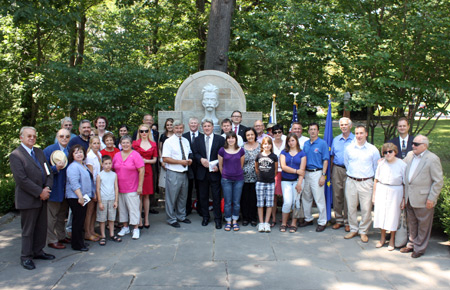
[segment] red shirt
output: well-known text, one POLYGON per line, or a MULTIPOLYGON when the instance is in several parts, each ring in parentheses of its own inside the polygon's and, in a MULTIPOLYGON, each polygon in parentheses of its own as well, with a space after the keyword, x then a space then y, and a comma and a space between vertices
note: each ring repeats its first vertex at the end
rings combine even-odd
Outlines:
POLYGON ((111 156, 112 160, 113 159, 115 154, 121 151, 117 148, 114 148, 114 151, 111 152, 106 150, 106 148, 100 151, 100 152, 102 156, 108 155, 111 156))

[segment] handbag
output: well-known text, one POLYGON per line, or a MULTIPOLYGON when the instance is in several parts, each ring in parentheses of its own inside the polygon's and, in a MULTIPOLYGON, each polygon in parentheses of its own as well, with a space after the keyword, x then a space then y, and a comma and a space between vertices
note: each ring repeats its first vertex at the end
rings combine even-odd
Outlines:
POLYGON ((301 193, 297 193, 293 205, 293 212, 292 217, 298 219, 298 218, 302 218, 306 217, 304 215, 303 205, 301 197, 302 195, 301 193))
POLYGON ((408 240, 407 230, 406 219, 406 213, 405 209, 403 209, 400 218, 399 226, 397 231, 395 235, 395 247, 398 248, 405 246, 408 240))

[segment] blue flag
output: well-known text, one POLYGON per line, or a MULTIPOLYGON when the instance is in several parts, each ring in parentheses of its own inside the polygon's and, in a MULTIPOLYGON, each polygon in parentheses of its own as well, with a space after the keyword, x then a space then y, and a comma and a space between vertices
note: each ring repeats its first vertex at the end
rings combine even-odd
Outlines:
MULTIPOLYGON (((325 193, 327 213, 327 220, 329 221, 331 218, 331 210, 333 201, 332 200, 332 188, 331 179, 330 164, 331 160, 330 160, 328 165, 327 172, 327 177, 325 187, 325 193)), ((332 122, 332 114, 331 101, 329 98, 328 103, 328 113, 327 113, 325 129, 324 135, 324 139, 327 144, 329 148, 330 154, 331 152, 331 148, 333 139, 332 122)))
POLYGON ((297 106, 298 106, 296 102, 297 101, 294 101, 293 106, 293 115, 290 130, 289 128, 289 132, 291 132, 292 126, 294 122, 298 122, 297 106))

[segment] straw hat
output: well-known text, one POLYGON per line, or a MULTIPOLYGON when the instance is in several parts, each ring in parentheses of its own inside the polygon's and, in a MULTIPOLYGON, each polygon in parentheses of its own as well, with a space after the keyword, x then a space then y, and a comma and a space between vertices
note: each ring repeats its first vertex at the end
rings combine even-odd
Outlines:
POLYGON ((64 168, 67 166, 68 162, 68 161, 67 157, 63 151, 59 150, 56 150, 51 154, 50 161, 53 166, 57 163, 61 161, 65 162, 64 163, 64 168))

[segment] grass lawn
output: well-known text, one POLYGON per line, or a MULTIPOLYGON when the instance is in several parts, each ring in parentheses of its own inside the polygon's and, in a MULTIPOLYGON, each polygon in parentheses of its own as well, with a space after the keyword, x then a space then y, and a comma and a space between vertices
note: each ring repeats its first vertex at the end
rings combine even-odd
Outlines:
MULTIPOLYGON (((430 141, 430 145, 429 147, 430 151, 436 154, 440 157, 443 170, 445 176, 450 177, 450 120, 439 120, 438 121, 435 127, 428 137, 430 141)), ((384 134, 382 128, 375 128, 375 141, 374 143, 379 149, 383 143, 384 139, 384 134)), ((335 137, 341 133, 339 127, 333 127, 333 136, 335 137)), ((433 124, 428 124, 425 128, 421 133, 425 134, 432 125, 433 124)), ((354 127, 351 131, 354 132, 354 127)))

